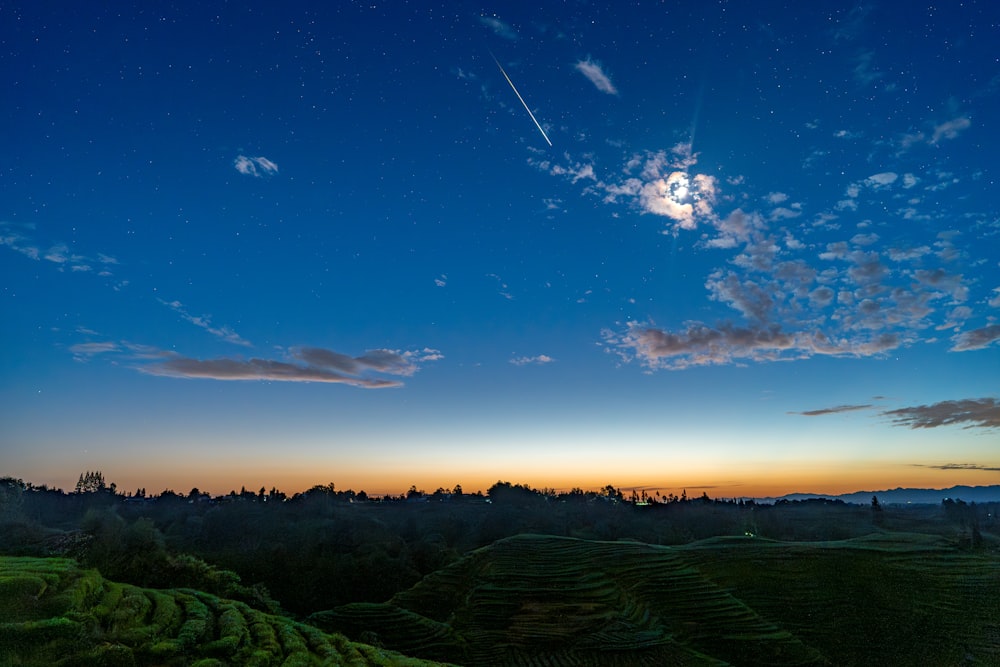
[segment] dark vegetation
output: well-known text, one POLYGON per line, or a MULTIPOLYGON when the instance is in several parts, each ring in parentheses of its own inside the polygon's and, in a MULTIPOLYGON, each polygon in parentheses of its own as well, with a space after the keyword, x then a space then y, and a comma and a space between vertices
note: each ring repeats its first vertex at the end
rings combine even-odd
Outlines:
POLYGON ((72 493, 0 478, 0 553, 19 558, 3 560, 0 572, 0 664, 67 664, 245 664, 401 664, 402 655, 378 652, 372 645, 424 659, 471 664, 996 664, 1000 659, 1000 561, 995 534, 998 504, 947 500, 942 505, 884 506, 873 498, 870 507, 818 499, 770 504, 668 495, 624 494, 610 485, 599 491, 558 493, 499 481, 484 494, 441 489, 429 494, 413 488, 398 497, 375 499, 326 484, 289 497, 276 489, 234 492, 215 498, 201 492, 123 493, 97 473, 87 472, 72 493), (249 628, 254 622, 290 628, 289 649, 262 648, 253 632, 226 635, 223 630, 237 614, 249 628), (207 609, 197 634, 182 619, 171 625, 153 622, 157 594, 172 596, 178 609, 207 609), (301 643, 309 649, 287 663, 301 643))

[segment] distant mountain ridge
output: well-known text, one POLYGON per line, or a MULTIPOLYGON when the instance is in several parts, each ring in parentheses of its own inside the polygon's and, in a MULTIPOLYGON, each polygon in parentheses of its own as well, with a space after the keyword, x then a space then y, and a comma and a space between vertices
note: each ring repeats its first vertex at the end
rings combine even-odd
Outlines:
POLYGON ((846 503, 867 504, 871 502, 873 496, 877 496, 881 504, 938 504, 947 498, 979 503, 990 502, 1000 502, 1000 485, 976 486, 959 485, 944 489, 902 488, 874 491, 859 491, 840 495, 824 494, 794 493, 778 497, 757 499, 760 502, 776 502, 781 500, 794 501, 815 498, 824 498, 841 500, 846 503))

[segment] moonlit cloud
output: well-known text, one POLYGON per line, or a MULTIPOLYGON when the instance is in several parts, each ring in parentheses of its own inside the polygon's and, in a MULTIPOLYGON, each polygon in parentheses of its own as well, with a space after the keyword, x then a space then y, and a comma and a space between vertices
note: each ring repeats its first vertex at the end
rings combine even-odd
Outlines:
POLYGON ((964 428, 1000 428, 1000 399, 990 398, 955 400, 885 411, 881 414, 891 418, 896 425, 907 426, 913 429, 922 428, 933 428, 941 426, 960 425, 964 428))
POLYGON ((534 356, 523 356, 510 359, 510 363, 517 366, 532 365, 543 365, 551 363, 556 360, 547 355, 542 354, 534 356))
POLYGON ((632 155, 618 173, 598 176, 594 163, 574 161, 567 155, 563 164, 547 160, 528 160, 536 167, 553 175, 564 177, 575 183, 581 181, 585 184, 583 192, 599 196, 603 202, 610 204, 624 202, 632 205, 641 212, 669 219, 667 233, 694 229, 701 223, 715 222, 715 207, 719 190, 718 182, 715 176, 693 172, 692 168, 697 164, 697 155, 692 153, 690 143, 680 142, 669 151, 649 151, 632 155))
POLYGON ((240 154, 234 161, 234 166, 239 173, 259 178, 272 175, 278 173, 278 165, 265 157, 248 157, 240 154))
POLYGON ((203 329, 214 336, 226 342, 244 346, 253 346, 250 342, 244 339, 230 327, 224 326, 213 325, 210 316, 205 315, 199 316, 194 316, 187 312, 183 305, 178 300, 168 302, 159 298, 160 303, 166 306, 178 314, 181 318, 190 323, 203 329))
MULTIPOLYGON (((529 159, 539 169, 581 185, 584 195, 595 195, 607 204, 628 203, 641 212, 667 219, 666 233, 678 234, 704 228, 695 245, 696 250, 729 252, 725 265, 708 273, 704 284, 708 300, 730 307, 737 321, 689 322, 677 327, 661 327, 636 320, 602 332, 608 349, 627 361, 636 361, 650 370, 796 359, 818 355, 831 356, 876 357, 923 340, 934 341, 933 332, 958 328, 977 314, 969 306, 973 281, 952 268, 968 254, 957 245, 958 232, 948 229, 939 230, 933 243, 889 243, 867 218, 854 220, 854 232, 846 231, 860 206, 885 208, 886 199, 903 197, 902 190, 915 187, 921 179, 911 172, 881 171, 848 181, 843 199, 825 210, 811 212, 813 223, 790 230, 785 224, 807 212, 801 203, 787 203, 789 196, 777 188, 756 199, 776 208, 763 211, 747 210, 746 181, 741 176, 723 179, 736 193, 724 192, 717 177, 696 173, 697 155, 683 141, 670 150, 633 153, 617 174, 603 172, 592 158, 529 159), (742 204, 721 215, 717 207, 730 202, 742 204), (806 238, 821 232, 829 239, 824 243, 806 238)), ((953 351, 980 349, 1000 338, 993 325, 955 335, 953 351)), ((914 209, 921 201, 911 196, 908 203, 914 209)), ((1000 297, 983 297, 978 303, 1000 297)))
POLYGON ((292 349, 287 360, 279 360, 255 358, 247 359, 221 358, 205 360, 176 356, 154 363, 136 366, 138 370, 149 375, 194 379, 210 379, 226 381, 266 381, 336 383, 366 388, 386 388, 403 386, 401 380, 377 377, 377 374, 404 377, 412 376, 419 368, 420 363, 439 359, 443 356, 436 350, 427 349, 409 352, 404 352, 381 349, 368 351, 362 356, 354 357, 322 348, 303 347, 292 349))
POLYGON ((585 76, 599 91, 616 96, 619 92, 604 71, 600 63, 594 61, 588 57, 587 59, 578 61, 573 67, 585 76))

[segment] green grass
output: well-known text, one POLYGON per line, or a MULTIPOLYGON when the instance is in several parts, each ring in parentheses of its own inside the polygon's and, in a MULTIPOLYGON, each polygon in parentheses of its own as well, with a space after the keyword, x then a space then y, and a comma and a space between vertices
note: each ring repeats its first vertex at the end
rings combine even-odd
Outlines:
POLYGON ((885 532, 839 541, 796 543, 741 537, 713 538, 681 547, 662 547, 630 542, 605 542, 527 535, 502 540, 424 578, 420 583, 384 604, 347 605, 310 617, 320 627, 356 638, 363 635, 404 653, 479 665, 758 665, 1000 664, 1000 558, 991 553, 958 550, 948 539, 933 535, 885 532))
POLYGON ((78 665, 139 666, 147 665, 215 667, 254 665, 261 667, 335 665, 426 665, 431 663, 357 643, 281 616, 268 615, 241 603, 193 590, 153 590, 107 581, 97 571, 80 569, 72 559, 0 558, 0 665, 70 667, 78 665))

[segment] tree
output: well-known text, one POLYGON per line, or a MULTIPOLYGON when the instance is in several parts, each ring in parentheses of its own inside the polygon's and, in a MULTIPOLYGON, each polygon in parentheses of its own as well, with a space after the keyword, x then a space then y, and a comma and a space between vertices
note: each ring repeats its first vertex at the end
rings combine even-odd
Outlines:
POLYGON ((873 522, 876 526, 881 526, 884 521, 883 509, 876 495, 873 495, 871 503, 871 507, 873 522))
POLYGON ((106 486, 103 474, 99 471, 86 471, 86 473, 80 475, 75 488, 75 493, 91 493, 105 490, 106 486))
POLYGON ((20 516, 23 503, 23 495, 27 488, 23 480, 8 476, 0 478, 0 519, 12 520, 20 516))

